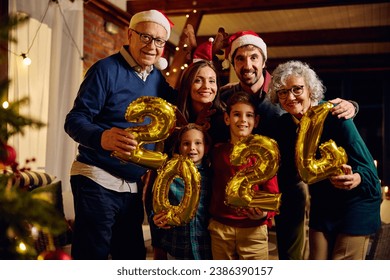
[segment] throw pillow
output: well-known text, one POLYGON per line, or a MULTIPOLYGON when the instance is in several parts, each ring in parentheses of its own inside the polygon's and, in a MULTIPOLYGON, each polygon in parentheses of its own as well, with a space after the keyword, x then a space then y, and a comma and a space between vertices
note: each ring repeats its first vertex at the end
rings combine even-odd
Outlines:
POLYGON ((17 186, 23 188, 27 188, 32 189, 52 183, 56 178, 57 177, 43 172, 31 171, 24 170, 26 171, 21 171, 14 177, 15 183, 14 181, 14 186, 17 186))

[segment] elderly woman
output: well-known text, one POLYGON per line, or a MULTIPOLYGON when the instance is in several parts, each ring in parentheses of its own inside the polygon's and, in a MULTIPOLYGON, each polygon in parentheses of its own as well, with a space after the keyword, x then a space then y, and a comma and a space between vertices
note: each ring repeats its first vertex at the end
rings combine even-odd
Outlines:
MULTIPOLYGON (((365 259, 370 234, 374 233, 380 228, 380 212, 381 194, 380 183, 374 161, 352 120, 348 120, 328 114, 323 125, 323 130, 319 143, 323 143, 331 139, 335 141, 337 145, 344 148, 348 156, 348 163, 342 166, 345 174, 331 177, 310 185, 309 189, 311 201, 310 206, 309 229, 310 259, 365 259)), ((280 146, 281 162, 278 177, 280 188, 298 180, 298 174, 295 162, 295 146, 299 122, 304 114, 313 106, 317 105, 324 97, 325 88, 315 72, 306 64, 299 61, 290 61, 280 65, 274 70, 269 90, 269 97, 274 104, 278 104, 288 113, 281 116, 274 136, 280 146)))

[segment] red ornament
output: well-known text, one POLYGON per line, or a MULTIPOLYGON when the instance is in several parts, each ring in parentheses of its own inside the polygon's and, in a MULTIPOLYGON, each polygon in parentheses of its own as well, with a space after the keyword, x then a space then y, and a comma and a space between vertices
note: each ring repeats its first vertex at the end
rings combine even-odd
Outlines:
POLYGON ((53 251, 45 251, 40 254, 39 253, 38 260, 72 260, 71 256, 66 253, 62 250, 61 249, 57 249, 53 251))
POLYGON ((16 157, 16 152, 14 148, 13 147, 6 144, 5 144, 0 148, 5 150, 0 153, 0 162, 6 166, 11 165, 14 163, 15 163, 16 157))

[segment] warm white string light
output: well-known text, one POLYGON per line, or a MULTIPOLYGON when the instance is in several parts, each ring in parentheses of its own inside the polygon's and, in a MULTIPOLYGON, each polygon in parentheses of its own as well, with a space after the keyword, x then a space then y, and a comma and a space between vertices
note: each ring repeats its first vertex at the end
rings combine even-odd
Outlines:
POLYGON ((20 55, 23 59, 23 63, 28 66, 32 64, 31 58, 28 57, 28 54, 32 47, 38 34, 40 29, 47 14, 50 3, 50 1, 49 1, 45 11, 40 21, 40 23, 35 33, 31 43, 27 50, 27 52, 20 55))
MULTIPOLYGON (((188 66, 187 62, 180 67, 181 70, 185 70, 188 66)), ((183 45, 183 50, 187 48, 188 46, 185 42, 183 45)), ((172 70, 173 74, 174 74, 179 70, 175 68, 173 69, 172 70)), ((165 74, 166 76, 170 76, 171 74, 168 70, 165 74)), ((193 1, 192 4, 194 6, 198 5, 197 4, 197 1, 193 1)), ((178 51, 180 50, 180 47, 178 46, 176 46, 175 50, 178 51)), ((194 14, 198 12, 197 11, 196 9, 192 9, 194 10, 192 11, 194 14)), ((186 14, 185 17, 188 19, 190 16, 190 14, 186 14)))
POLYGON ((5 101, 2 103, 2 107, 5 109, 7 109, 9 106, 9 102, 7 101, 5 101))
POLYGON ((23 64, 25 64, 27 66, 31 65, 32 61, 31 60, 27 55, 28 54, 22 53, 21 55, 23 59, 23 64))
MULTIPOLYGON (((45 11, 40 21, 40 23, 35 33, 31 43, 26 52, 22 53, 18 56, 21 56, 23 60, 23 63, 28 66, 31 65, 32 61, 28 56, 29 53, 33 45, 41 27, 46 16, 51 2, 53 2, 58 5, 59 9, 65 24, 65 26, 71 39, 79 54, 81 60, 84 60, 84 58, 81 53, 81 52, 74 39, 70 31, 70 29, 66 21, 65 16, 62 10, 58 0, 49 0, 45 11)), ((13 53, 17 55, 19 54, 13 53)))

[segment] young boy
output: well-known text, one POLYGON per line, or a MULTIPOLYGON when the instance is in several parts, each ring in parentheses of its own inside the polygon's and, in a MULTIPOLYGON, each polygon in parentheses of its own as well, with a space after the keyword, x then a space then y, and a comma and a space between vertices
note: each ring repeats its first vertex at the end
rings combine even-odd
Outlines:
MULTIPOLYGON (((226 124, 230 130, 230 141, 226 143, 219 143, 211 150, 211 162, 214 174, 212 184, 212 196, 210 206, 211 219, 208 227, 211 237, 211 243, 213 259, 268 259, 268 230, 267 226, 271 226, 271 220, 275 213, 271 211, 263 211, 258 208, 250 208, 243 210, 238 210, 232 207, 225 205, 225 190, 229 180, 233 177, 236 172, 250 165, 254 165, 250 161, 243 166, 232 166, 229 157, 234 144, 250 135, 259 122, 259 117, 255 112, 255 107, 252 95, 244 92, 236 92, 228 99, 226 112, 224 114, 224 119, 226 124)), ((259 190, 263 190, 272 193, 278 193, 278 186, 276 176, 259 186, 259 190)))

